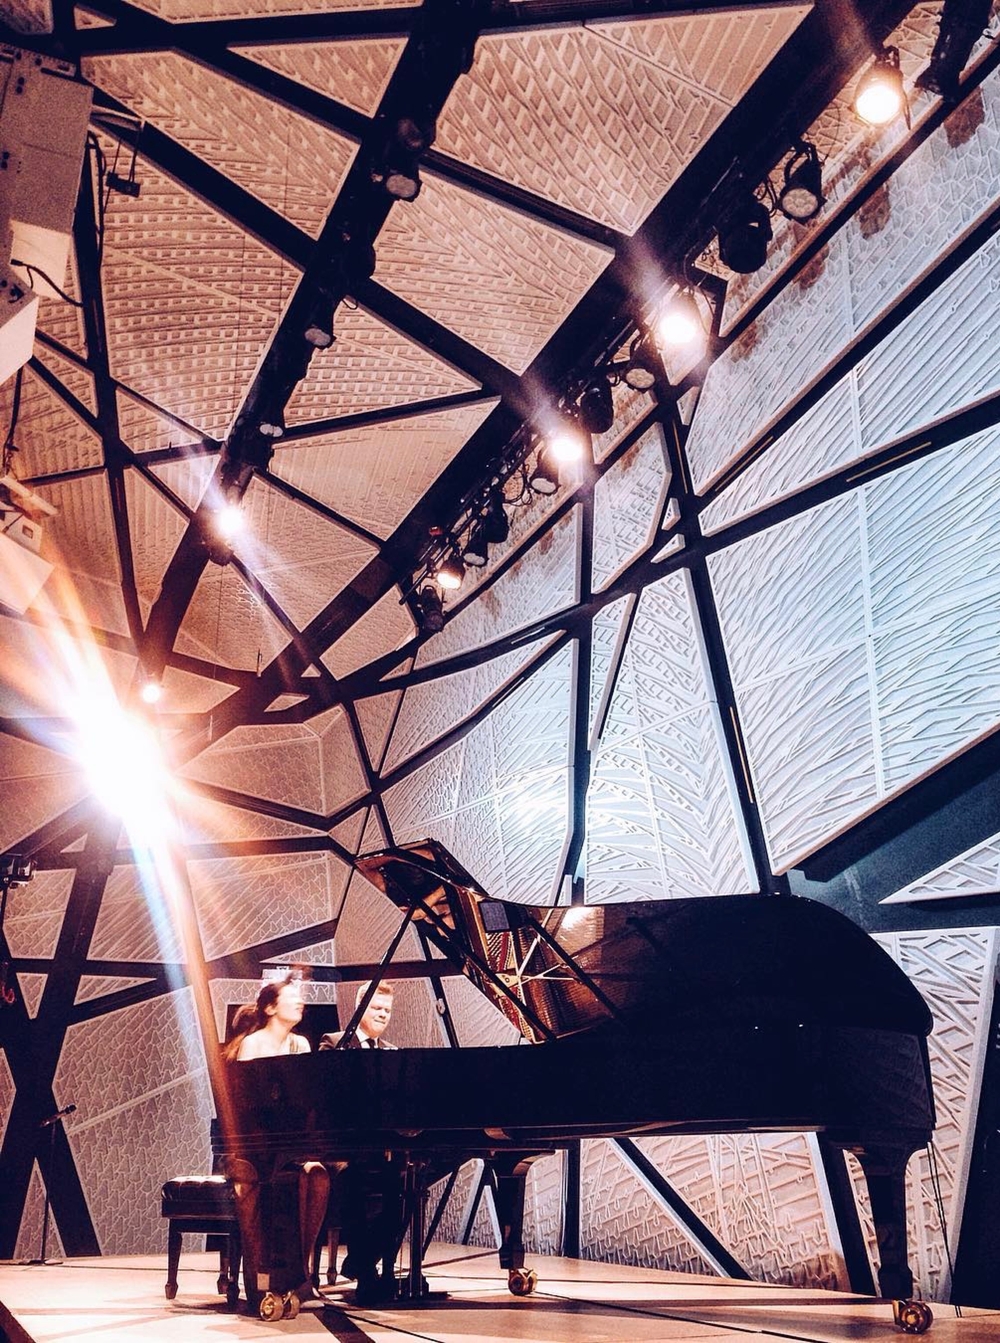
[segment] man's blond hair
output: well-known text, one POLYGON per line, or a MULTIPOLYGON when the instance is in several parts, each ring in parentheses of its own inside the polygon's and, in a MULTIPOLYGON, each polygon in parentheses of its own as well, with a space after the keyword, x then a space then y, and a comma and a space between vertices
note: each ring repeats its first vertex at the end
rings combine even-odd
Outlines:
MULTIPOLYGON (((372 998, 379 994, 384 994, 390 997, 394 996, 394 989, 391 981, 381 980, 375 989, 372 998)), ((355 1000, 355 1006, 360 1005, 362 999, 368 991, 371 986, 372 981, 366 981, 360 985, 356 993, 355 1000)))

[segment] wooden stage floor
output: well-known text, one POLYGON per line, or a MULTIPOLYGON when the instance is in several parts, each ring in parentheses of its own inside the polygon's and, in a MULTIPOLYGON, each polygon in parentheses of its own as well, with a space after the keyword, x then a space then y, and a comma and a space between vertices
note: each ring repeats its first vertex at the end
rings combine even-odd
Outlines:
MULTIPOLYGON (((714 1339, 738 1343, 752 1335, 808 1343, 881 1343, 908 1337, 893 1327, 891 1305, 865 1297, 671 1273, 571 1259, 532 1257, 540 1282, 532 1298, 513 1298, 495 1252, 437 1244, 428 1253, 425 1269, 432 1289, 447 1291, 448 1298, 418 1306, 398 1305, 390 1309, 354 1308, 348 1288, 329 1289, 328 1309, 303 1311, 295 1320, 269 1323, 226 1310, 215 1293, 218 1256, 196 1253, 182 1255, 178 1296, 168 1303, 163 1292, 166 1256, 73 1260, 42 1266, 0 1264, 0 1337, 16 1343, 198 1343, 304 1337, 340 1339, 342 1343, 574 1343, 696 1343, 714 1339)), ((1000 1343, 1000 1312, 965 1308, 960 1319, 951 1306, 936 1306, 928 1343, 1000 1343)))

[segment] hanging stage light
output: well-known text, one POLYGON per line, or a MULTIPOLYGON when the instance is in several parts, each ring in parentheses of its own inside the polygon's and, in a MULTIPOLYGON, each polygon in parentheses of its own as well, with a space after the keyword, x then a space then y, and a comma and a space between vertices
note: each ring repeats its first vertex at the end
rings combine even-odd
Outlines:
POLYGON ((335 309, 331 299, 325 295, 320 295, 315 302, 309 322, 304 331, 304 337, 308 344, 319 350, 327 349, 335 342, 334 321, 335 309))
POLYGON ((612 428, 615 419, 612 389, 608 378, 603 375, 597 375, 589 382, 581 394, 578 404, 578 412, 581 425, 591 434, 603 434, 612 428))
POLYGON ((637 336, 630 347, 628 360, 623 376, 625 383, 634 390, 645 391, 651 390, 660 374, 661 365, 659 357, 651 342, 641 336, 637 336))
POLYGON ((825 202, 822 192, 822 171, 815 145, 803 140, 796 143, 789 158, 784 166, 784 184, 778 197, 778 207, 787 218, 803 222, 815 217, 825 202))
POLYGON ((285 422, 282 408, 276 407, 269 412, 263 415, 258 425, 258 432, 265 438, 276 440, 284 436, 285 430, 285 422))
POLYGON ((480 519, 471 528, 468 542, 463 551, 462 557, 464 562, 467 566, 477 568, 484 567, 488 561, 488 552, 489 544, 484 520, 480 519))
POLYGON ((872 65, 858 81, 853 102, 855 112, 860 119, 873 126, 885 126, 893 120, 905 106, 905 97, 898 48, 888 46, 877 53, 872 65))
POLYGON ((545 433, 547 449, 556 463, 569 463, 580 460, 590 451, 592 443, 591 434, 583 425, 574 407, 566 407, 545 433))
POLYGON ((753 273, 763 265, 767 256, 767 247, 773 236, 768 209, 751 191, 745 190, 731 205, 718 228, 718 243, 720 260, 732 271, 743 274, 753 273))
POLYGON ((162 699, 163 691, 160 681, 151 676, 147 676, 144 680, 140 689, 140 696, 143 702, 151 706, 156 704, 162 699))
POLYGON ((509 522, 503 504, 503 495, 500 487, 494 487, 489 493, 485 507, 471 529, 468 542, 462 556, 465 564, 471 567, 483 567, 487 564, 489 545, 503 543, 509 535, 509 522))
POLYGON ((915 85, 948 99, 954 99, 958 95, 961 75, 968 61, 975 43, 987 28, 991 9, 991 0, 945 0, 939 19, 938 34, 928 67, 916 78, 915 85))
POLYGON ((434 577, 440 587, 447 590, 454 590, 460 587, 464 578, 465 568, 461 558, 455 553, 451 551, 435 568, 434 577))
POLYGON ((663 348, 678 349, 704 339, 707 333, 693 290, 690 286, 684 286, 673 295, 656 320, 656 335, 663 348))
POLYGON ((558 466, 549 449, 544 446, 537 451, 534 467, 528 479, 529 488, 535 493, 545 496, 552 495, 558 490, 560 482, 558 466))
POLYGON ((418 619, 421 631, 426 634, 434 634, 440 632, 444 625, 444 615, 442 599, 438 590, 433 586, 429 584, 424 586, 416 596, 418 619))

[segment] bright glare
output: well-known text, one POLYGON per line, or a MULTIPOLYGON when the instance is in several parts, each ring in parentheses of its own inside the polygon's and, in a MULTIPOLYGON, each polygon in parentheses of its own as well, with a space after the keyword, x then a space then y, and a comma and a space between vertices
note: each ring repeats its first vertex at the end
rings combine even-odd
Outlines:
POLYGON ((245 524, 245 517, 242 507, 237 504, 227 504, 218 510, 216 517, 216 528, 221 538, 227 541, 231 541, 242 531, 245 524))
POLYGON ((900 113, 902 106, 902 95, 897 80, 873 70, 859 84, 854 104, 857 115, 863 120, 871 125, 880 126, 888 124, 900 113))
POLYGON ((456 567, 442 566, 434 575, 438 584, 442 589, 455 590, 462 586, 463 576, 456 567))
POLYGON ((547 440, 548 450, 554 460, 561 463, 567 463, 580 460, 584 453, 584 441, 580 434, 570 429, 560 429, 547 440))
POLYGON ((76 751, 88 777, 92 792, 103 806, 124 821, 134 845, 150 846, 161 837, 168 815, 168 773, 155 732, 138 717, 124 712, 112 693, 108 691, 77 701, 73 715, 77 723, 76 751))
POLYGON ((675 296, 659 318, 656 329, 658 341, 662 346, 671 348, 690 344, 700 338, 704 338, 705 331, 698 312, 692 300, 686 297, 675 296))
POLYGON ((161 700, 163 693, 163 689, 159 682, 153 679, 148 679, 143 684, 140 693, 143 702, 150 705, 154 705, 161 700))

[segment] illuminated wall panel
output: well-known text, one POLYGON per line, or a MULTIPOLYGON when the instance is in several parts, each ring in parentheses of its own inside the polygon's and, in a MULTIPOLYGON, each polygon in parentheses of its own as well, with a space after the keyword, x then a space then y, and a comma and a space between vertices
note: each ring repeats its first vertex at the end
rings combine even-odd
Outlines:
POLYGON ((583 1140, 581 1155, 581 1193, 580 1224, 581 1256, 605 1262, 635 1264, 681 1272, 713 1274, 714 1268, 702 1255, 672 1215, 639 1178, 614 1144, 608 1140, 583 1140))
MULTIPOLYGON (((971 1156, 995 984, 995 969, 1000 933, 996 928, 916 932, 877 936, 876 940, 895 958, 920 990, 932 1011, 934 1023, 928 1046, 938 1124, 933 1138, 949 1240, 953 1252, 959 1241, 962 1209, 971 1156)), ((947 1299, 949 1272, 927 1154, 922 1151, 911 1158, 907 1173, 907 1197, 909 1256, 917 1292, 930 1300, 947 1299)), ((868 1230, 869 1252, 878 1263, 866 1191, 856 1164, 851 1162, 855 1190, 868 1230)))
POLYGON ((593 588, 600 589, 652 540, 662 512, 664 492, 669 482, 669 472, 665 461, 662 429, 659 425, 653 427, 613 466, 598 479, 594 491, 593 588))
POLYGON ((997 432, 990 431, 909 466, 784 525, 762 533, 711 558, 710 565, 757 791, 773 860, 781 867, 832 835, 890 793, 996 725, 1000 663, 992 633, 1000 613, 1000 523, 991 503, 997 492, 997 432))
POLYGON ((158 1214, 160 1185, 174 1175, 209 1171, 209 1127, 213 1109, 191 991, 182 990, 137 1006, 123 1009, 69 1028, 52 1089, 59 1107, 75 1103, 77 1111, 64 1124, 103 1253, 150 1253, 163 1251, 163 1231, 158 1214), (127 1059, 128 1067, 115 1065, 127 1059))
POLYGON ((432 742, 459 723, 507 682, 546 642, 538 640, 520 646, 514 651, 452 675, 414 685, 406 690, 387 755, 386 768, 390 769, 432 742))
POLYGON ((785 1133, 780 1134, 665 1137, 638 1140, 646 1155, 658 1166, 684 1200, 754 1279, 799 1286, 847 1287, 847 1282, 837 1233, 828 1204, 817 1145, 812 1135, 785 1133))
POLYGON ((558 863, 565 840, 568 815, 567 762, 572 654, 569 647, 554 655, 459 742, 386 792, 385 802, 396 843, 432 836, 441 840, 494 897, 548 904, 558 875, 558 863))
POLYGON ((723 753, 714 694, 708 677, 686 575, 675 573, 642 593, 598 748, 594 756, 588 806, 586 886, 588 902, 730 893, 752 889, 728 766, 723 753))

